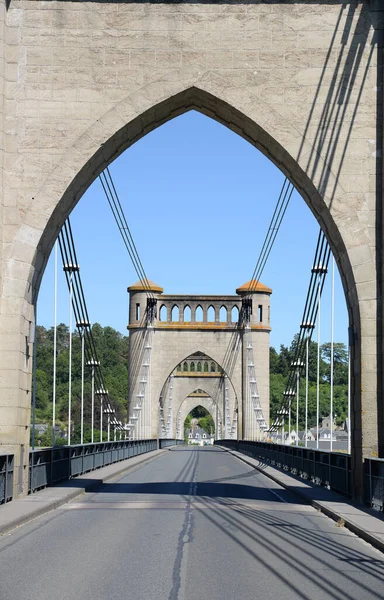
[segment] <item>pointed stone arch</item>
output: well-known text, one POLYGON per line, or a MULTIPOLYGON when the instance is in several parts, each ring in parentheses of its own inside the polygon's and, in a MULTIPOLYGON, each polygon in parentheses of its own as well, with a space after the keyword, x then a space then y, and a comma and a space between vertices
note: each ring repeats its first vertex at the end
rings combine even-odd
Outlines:
POLYGON ((215 424, 215 439, 217 439, 217 419, 222 417, 219 409, 209 396, 206 398, 201 398, 203 397, 195 398, 188 395, 180 404, 179 408, 180 412, 180 418, 182 430, 182 436, 184 431, 184 426, 185 420, 188 414, 195 408, 201 406, 208 411, 212 418, 215 424))
MULTIPOLYGON (((1 379, 9 382, 9 390, 18 400, 23 417, 24 421, 29 418, 29 401, 31 364, 25 342, 34 318, 33 307, 48 256, 62 224, 81 196, 102 170, 127 148, 144 135, 180 113, 195 109, 221 122, 246 139, 270 158, 294 183, 324 229, 337 259, 346 294, 354 340, 354 412, 357 430, 361 429, 361 412, 367 415, 366 453, 378 450, 377 398, 382 394, 381 367, 374 371, 383 348, 375 336, 381 332, 381 308, 376 301, 381 262, 376 266, 376 234, 381 235, 378 221, 372 218, 377 200, 369 186, 362 188, 350 202, 349 178, 353 171, 353 153, 329 151, 327 145, 316 143, 322 123, 318 115, 309 128, 303 114, 317 114, 316 98, 297 81, 308 76, 294 62, 294 54, 286 59, 290 81, 296 81, 289 89, 291 105, 281 101, 280 84, 269 80, 266 73, 274 71, 260 58, 262 68, 255 71, 237 63, 225 71, 208 66, 214 57, 208 45, 201 65, 168 66, 162 70, 155 66, 130 87, 128 80, 116 96, 100 93, 78 129, 78 137, 70 140, 60 139, 50 162, 23 152, 24 135, 11 146, 21 145, 10 158, 6 179, 11 181, 15 172, 21 181, 17 189, 4 189, 21 205, 12 209, 14 222, 5 230, 1 277, 2 285, 1 318, 6 324, 12 356, 0 355, 1 379), (308 168, 308 155, 314 156, 318 168, 312 175, 308 168), (8 364, 23 365, 17 374, 9 372, 8 364), (332 163, 335 157, 344 162, 342 171, 332 163), (34 179, 33 196, 29 179, 33 171, 34 179), (361 390, 365 390, 363 407, 361 403, 361 390)), ((359 126, 371 129, 375 124, 375 104, 369 94, 368 111, 361 111, 368 123, 362 121, 359 126)), ((364 25, 357 14, 349 20, 365 34, 373 28, 370 19, 364 25)), ((52 125, 49 118, 44 124, 39 115, 34 123, 34 130, 48 134, 52 125)), ((69 125, 73 114, 85 104, 79 100, 62 120, 69 125)), ((27 444, 28 432, 24 422, 15 439, 27 444)), ((334 31, 324 23, 324 38, 326 45, 332 42, 334 31)), ((356 43, 352 34, 345 42, 352 51, 356 43)), ((259 11, 264 3, 255 3, 251 10, 259 11)), ((361 450, 361 440, 357 434, 355 442, 361 450)), ((58 116, 51 105, 52 121, 58 116)), ((21 87, 29 84, 21 77, 21 87)), ((319 97, 324 98, 324 89, 320 89, 319 97)), ((335 78, 342 81, 344 71, 335 78)), ((368 9, 364 8, 361 14, 365 18, 368 9)), ((345 17, 341 17, 341 27, 345 25, 345 17)), ((374 171, 367 174, 374 181, 374 171)), ((18 88, 27 94, 29 88, 18 88)), ((26 72, 16 64, 16 70, 26 72)))
MULTIPOLYGON (((210 369, 212 363, 216 363, 218 369, 222 369, 219 363, 209 355, 205 355, 204 360, 199 354, 200 350, 195 350, 194 352, 182 357, 179 363, 172 365, 171 370, 167 372, 157 397, 166 413, 169 409, 169 397, 167 397, 167 387, 172 373, 177 376, 173 377, 172 386, 172 435, 175 435, 177 428, 178 414, 184 400, 197 389, 202 389, 212 400, 217 408, 222 424, 224 423, 224 391, 225 383, 224 378, 218 376, 218 371, 211 372, 215 377, 211 378, 207 378, 203 365, 206 361, 210 369), (195 362, 195 367, 200 360, 202 367, 202 372, 193 371, 193 377, 177 377, 178 373, 177 368, 179 364, 186 365, 191 362, 190 357, 194 355, 200 356, 195 362)), ((229 403, 231 419, 235 409, 241 402, 240 390, 236 387, 236 381, 232 381, 232 378, 228 376, 226 380, 230 390, 229 395, 229 403)))

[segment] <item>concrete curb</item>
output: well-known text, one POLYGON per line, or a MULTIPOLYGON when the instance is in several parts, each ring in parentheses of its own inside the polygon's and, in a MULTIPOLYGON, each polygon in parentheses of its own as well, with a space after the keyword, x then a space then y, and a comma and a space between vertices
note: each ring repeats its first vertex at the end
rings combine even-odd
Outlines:
POLYGON ((86 481, 86 476, 90 477, 98 471, 112 467, 115 465, 109 465, 99 470, 89 472, 83 476, 78 477, 63 483, 56 486, 48 487, 41 491, 23 498, 15 500, 0 507, 0 535, 7 533, 16 528, 47 513, 52 511, 67 503, 86 492, 96 491, 98 487, 122 474, 146 463, 152 462, 167 452, 169 447, 159 450, 155 450, 138 457, 140 459, 130 462, 137 457, 132 457, 118 463, 114 463, 118 468, 114 470, 99 479, 91 478, 88 485, 86 481), (75 488, 71 487, 71 482, 84 478, 84 486, 75 488), (44 500, 43 496, 44 492, 48 495, 55 494, 54 498, 44 500), (36 500, 41 501, 43 505, 38 507, 32 507, 36 500), (7 512, 12 513, 20 511, 17 516, 9 515, 9 520, 7 520, 7 512))
MULTIPOLYGON (((220 446, 219 447, 228 452, 250 466, 254 468, 285 489, 296 495, 303 500, 336 522, 343 522, 343 526, 359 537, 384 553, 384 539, 381 539, 365 529, 346 514, 341 511, 337 511, 321 501, 313 499, 310 494, 311 487, 308 487, 308 493, 302 492, 292 485, 288 484, 278 477, 267 470, 268 466, 264 469, 254 464, 256 461, 260 462, 259 459, 253 459, 236 451, 220 446)), ((384 522, 379 517, 369 513, 364 509, 350 503, 341 496, 344 505, 346 504, 352 507, 356 510, 360 510, 363 516, 373 519, 378 519, 378 523, 382 524, 384 522)), ((302 479, 291 474, 284 473, 285 476, 291 478, 293 482, 303 482, 302 479)))

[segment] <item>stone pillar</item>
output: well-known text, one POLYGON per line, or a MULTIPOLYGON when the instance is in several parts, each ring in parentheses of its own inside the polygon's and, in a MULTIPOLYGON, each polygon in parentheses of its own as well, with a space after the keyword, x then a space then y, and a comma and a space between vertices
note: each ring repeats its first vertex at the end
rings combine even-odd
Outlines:
POLYGON ((202 303, 203 317, 203 322, 206 323, 207 321, 207 317, 208 307, 206 303, 204 303, 203 305, 202 303))
POLYGON ((28 469, 31 411, 32 389, 32 381, 31 377, 33 358, 34 308, 22 299, 15 297, 2 298, 0 321, 1 342, 0 347, 0 454, 14 454, 14 473, 13 498, 26 495, 28 491, 28 469))
MULTIPOLYGON (((384 139, 383 132, 384 110, 384 7, 381 0, 368 0, 367 4, 372 26, 375 30, 376 56, 377 60, 375 89, 376 93, 376 138, 375 142, 376 172, 372 184, 373 210, 375 210, 376 230, 376 294, 374 312, 369 311, 364 297, 358 301, 353 288, 347 291, 347 300, 349 304, 350 330, 349 338, 351 357, 351 442, 352 494, 355 501, 364 502, 364 458, 375 457, 384 458, 384 308, 383 298, 384 286, 384 259, 383 255, 384 239, 384 166, 383 162, 384 152, 384 139), (355 328, 354 323, 360 323, 360 331, 355 328)), ((356 272, 366 260, 362 255, 354 266, 356 272)))

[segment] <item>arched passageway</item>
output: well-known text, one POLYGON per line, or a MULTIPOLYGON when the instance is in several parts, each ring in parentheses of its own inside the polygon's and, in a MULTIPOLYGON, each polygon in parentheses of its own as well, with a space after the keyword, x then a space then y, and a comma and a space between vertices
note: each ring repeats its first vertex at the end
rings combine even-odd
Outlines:
POLYGON ((202 407, 211 417, 214 424, 214 432, 206 431, 207 435, 206 440, 209 440, 210 434, 214 434, 216 440, 220 436, 222 425, 222 415, 217 405, 211 397, 203 390, 200 389, 193 392, 180 403, 177 418, 177 429, 180 437, 183 438, 184 434, 185 425, 187 417, 192 411, 198 407, 202 407))
POLYGON ((159 424, 159 434, 172 438, 178 437, 182 432, 182 426, 188 413, 194 408, 200 404, 210 413, 216 425, 216 435, 223 438, 235 425, 237 432, 237 414, 239 414, 240 428, 242 423, 241 400, 239 403, 240 391, 240 378, 222 377, 223 370, 221 366, 207 354, 198 351, 184 358, 167 375, 158 398, 161 410, 159 416, 164 418, 159 424), (227 398, 227 415, 225 411, 225 398, 227 398), (240 411, 236 414, 235 409, 240 405, 240 411), (210 370, 204 371, 204 363, 210 370), (196 370, 199 363, 201 370, 196 370))
MULTIPOLYGON (((321 7, 331 18, 321 20, 321 33, 314 57, 315 67, 302 66, 314 36, 301 34, 302 48, 285 38, 284 67, 271 59, 272 47, 260 53, 255 47, 244 62, 238 47, 245 33, 236 29, 239 21, 212 4, 212 10, 223 26, 216 42, 211 29, 200 26, 213 18, 203 11, 205 3, 195 5, 199 18, 190 32, 200 37, 201 66, 189 64, 186 56, 176 64, 172 62, 182 51, 177 40, 167 41, 167 52, 144 64, 139 62, 142 52, 130 50, 131 69, 122 68, 116 44, 106 33, 110 17, 102 3, 92 3, 92 11, 75 11, 74 3, 61 3, 60 11, 80 20, 85 31, 94 31, 96 21, 103 50, 92 46, 92 56, 85 50, 77 55, 76 72, 68 73, 68 97, 77 88, 76 98, 68 103, 55 72, 63 72, 62 61, 39 82, 39 111, 33 99, 34 70, 44 70, 46 57, 55 62, 61 54, 53 51, 51 45, 58 36, 69 35, 70 20, 52 19, 51 2, 41 6, 41 14, 48 18, 52 35, 42 38, 39 52, 28 46, 31 21, 23 18, 29 7, 14 8, 11 2, 4 26, 19 34, 20 43, 12 63, 15 102, 5 106, 7 124, 20 120, 17 130, 7 127, 13 142, 6 146, 6 176, 3 181, 6 203, 2 233, 4 244, 1 267, 1 315, 3 344, 0 353, 2 440, 4 451, 16 452, 16 467, 20 465, 21 447, 28 447, 34 305, 48 255, 66 217, 98 174, 136 140, 180 113, 194 108, 226 125, 266 154, 293 182, 324 229, 336 257, 346 293, 353 346, 353 449, 355 466, 361 465, 362 454, 377 453, 382 447, 382 422, 377 403, 382 394, 381 303, 376 302, 381 290, 381 258, 375 248, 381 248, 381 215, 375 211, 381 197, 381 161, 365 140, 376 135, 379 118, 368 81, 374 78, 376 45, 374 13, 367 4, 346 10, 336 4, 321 7), (99 79, 92 92, 84 86, 84 73, 90 72, 88 60, 97 61, 92 67, 99 79), (119 65, 113 90, 105 82, 111 65, 119 65), (257 52, 257 69, 248 63, 257 52), (98 62, 100 55, 108 55, 108 61, 98 62), (225 56, 231 53, 231 70, 225 56), (47 88, 52 96, 45 101, 47 88), (361 131, 373 132, 361 137, 361 131)), ((251 24, 260 21, 265 5, 251 2, 246 8, 250 44, 258 37, 251 24)), ((141 22, 150 44, 155 7, 149 4, 141 22)), ((117 31, 133 32, 135 21, 116 14, 117 31)), ((165 11, 160 25, 168 33, 175 25, 174 15, 165 11)), ((294 15, 304 31, 310 32, 304 11, 294 15)), ((274 40, 277 33, 265 19, 266 39, 274 40)), ((32 24, 36 32, 47 21, 42 18, 32 24)), ((26 456, 24 452, 24 474, 22 480, 26 481, 26 456)), ((296 8, 283 5, 288 14, 296 8)))

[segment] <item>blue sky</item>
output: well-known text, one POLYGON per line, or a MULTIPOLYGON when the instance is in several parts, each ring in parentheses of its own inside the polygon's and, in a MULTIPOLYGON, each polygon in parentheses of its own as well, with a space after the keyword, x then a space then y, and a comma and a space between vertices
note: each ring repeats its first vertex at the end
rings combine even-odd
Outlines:
MULTIPOLYGON (((250 279, 268 227, 284 178, 283 174, 263 155, 246 141, 220 124, 196 112, 192 111, 174 119, 146 136, 122 154, 110 167, 114 181, 148 278, 162 286, 165 293, 198 294, 233 294, 236 288, 250 279)), ((98 179, 87 191, 71 214, 71 220, 84 289, 91 321, 110 326, 126 334, 128 302, 127 287, 138 279, 126 251, 98 179)), ((289 345, 300 325, 319 228, 318 224, 302 198, 295 191, 261 280, 273 289, 271 300, 271 346, 289 345)), ((51 256, 43 278, 38 301, 38 322, 47 327, 53 325, 53 261, 51 256)), ((347 315, 344 295, 337 272, 336 276, 335 327, 335 340, 347 342, 347 315)), ((322 341, 330 340, 330 279, 329 275, 322 302, 322 341)), ((60 269, 59 283, 58 322, 69 322, 68 294, 63 275, 60 269)))

